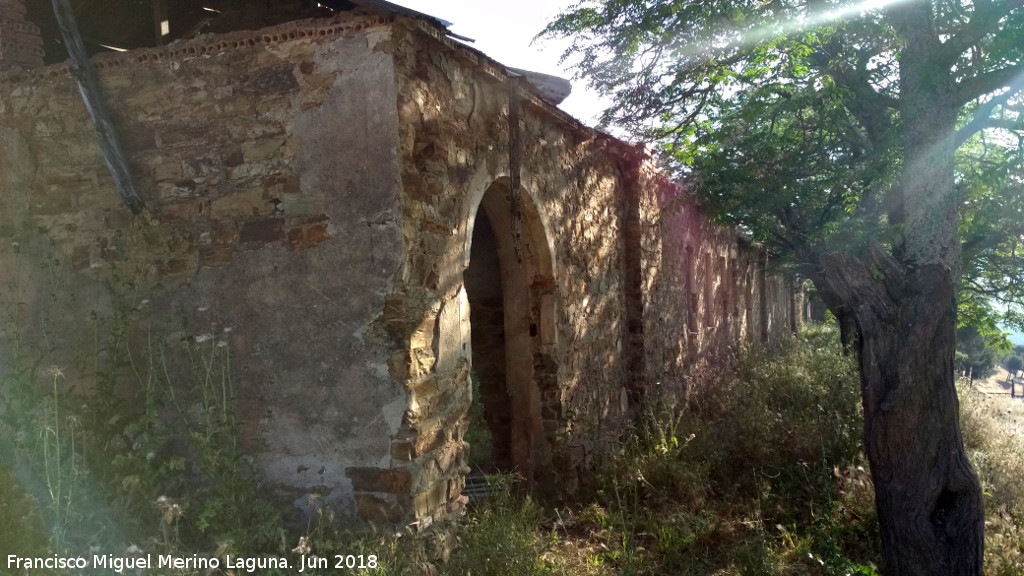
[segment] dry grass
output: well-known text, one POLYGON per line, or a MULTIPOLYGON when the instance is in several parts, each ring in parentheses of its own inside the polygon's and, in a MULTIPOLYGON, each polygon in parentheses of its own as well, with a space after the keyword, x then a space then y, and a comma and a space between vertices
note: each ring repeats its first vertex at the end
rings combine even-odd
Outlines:
POLYGON ((1010 399, 1004 396, 990 396, 961 385, 960 390, 962 429, 970 457, 982 481, 986 506, 986 574, 993 576, 1008 576, 1024 574, 1024 401, 1010 399))
MULTIPOLYGON (((629 442, 605 458, 576 494, 545 502, 523 497, 506 485, 493 500, 470 509, 463 522, 412 536, 387 533, 353 534, 336 530, 329 514, 308 530, 303 541, 316 556, 354 553, 379 555, 377 568, 361 574, 442 576, 467 574, 496 576, 729 575, 871 576, 880 562, 873 490, 867 466, 859 449, 861 427, 856 367, 851 358, 841 355, 834 333, 814 329, 776 353, 748 358, 732 374, 706 374, 693 388, 687 406, 651 406, 629 442)), ((1024 403, 961 388, 962 423, 966 445, 983 481, 987 509, 986 576, 1024 575, 1024 403)), ((48 543, 39 506, 0 465, 0 546, 46 555, 48 543)), ((217 550, 192 549, 177 537, 176 533, 153 533, 140 542, 148 547, 172 544, 175 553, 213 555, 217 550)), ((203 535, 208 543, 232 538, 239 525, 215 519, 203 535)), ((281 527, 269 521, 248 531, 276 533, 281 527)), ((144 502, 139 514, 156 514, 151 502, 144 502)), ((233 488, 222 495, 226 499, 239 489, 233 488)))

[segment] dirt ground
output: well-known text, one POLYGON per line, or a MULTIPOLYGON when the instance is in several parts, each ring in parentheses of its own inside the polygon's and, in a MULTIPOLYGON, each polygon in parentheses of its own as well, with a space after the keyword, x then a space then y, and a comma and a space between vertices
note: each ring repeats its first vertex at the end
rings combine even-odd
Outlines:
MULTIPOLYGON (((1011 384, 1008 379, 1008 372, 1001 367, 996 367, 992 375, 984 379, 976 379, 972 385, 980 391, 990 395, 1011 396, 1011 384)), ((1016 393, 1018 399, 1024 396, 1024 378, 1018 376, 1016 379, 1016 393)))

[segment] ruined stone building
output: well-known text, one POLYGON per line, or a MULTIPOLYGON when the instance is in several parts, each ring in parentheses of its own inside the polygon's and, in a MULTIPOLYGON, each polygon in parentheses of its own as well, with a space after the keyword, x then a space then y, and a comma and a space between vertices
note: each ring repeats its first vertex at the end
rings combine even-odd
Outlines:
POLYGON ((0 0, 0 59, 9 64, 0 82, 0 267, 6 288, 2 354, 12 354, 12 340, 44 342, 50 355, 89 388, 89 365, 97 353, 96 318, 124 318, 124 340, 138 362, 157 346, 170 355, 183 342, 219 342, 231 351, 232 377, 239 391, 236 408, 249 450, 286 509, 308 514, 309 494, 318 494, 343 514, 365 520, 424 524, 463 505, 466 415, 472 402, 484 402, 497 466, 536 480, 577 465, 646 398, 679 399, 694 363, 795 329, 799 310, 791 284, 733 232, 713 227, 685 194, 660 176, 643 150, 586 127, 560 110, 524 77, 448 35, 444 22, 373 0, 351 0, 349 8, 324 17, 198 36, 163 46, 98 55, 93 59, 146 207, 135 216, 121 204, 67 64, 43 65, 38 30, 26 20, 20 0, 0 0), (480 398, 471 397, 470 372, 480 379, 480 398))

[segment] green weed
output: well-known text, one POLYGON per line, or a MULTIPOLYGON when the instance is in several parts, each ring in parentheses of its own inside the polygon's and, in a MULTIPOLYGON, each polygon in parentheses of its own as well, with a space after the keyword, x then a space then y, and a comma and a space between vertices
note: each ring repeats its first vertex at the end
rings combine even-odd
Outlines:
MULTIPOLYGON (((112 384, 129 374, 138 384, 138 396, 106 399, 113 411, 100 418, 73 393, 72 376, 53 371, 46 380, 51 392, 36 395, 30 382, 42 372, 36 359, 9 365, 1 377, 0 464, 0 551, 45 555, 65 546, 96 546, 118 552, 130 541, 163 553, 213 555, 235 554, 287 556, 294 564, 302 555, 328 558, 330 567, 309 574, 442 575, 754 575, 873 576, 880 561, 872 481, 860 449, 859 384, 854 360, 843 355, 833 330, 813 328, 775 352, 747 357, 734 371, 705 377, 680 406, 662 402, 645 406, 630 438, 602 457, 577 494, 544 501, 521 495, 510 477, 493 478, 493 497, 444 523, 416 533, 342 531, 331 510, 323 506, 301 538, 286 535, 275 509, 263 498, 257 478, 240 444, 229 347, 216 338, 192 339, 179 347, 151 338, 143 354, 128 355, 123 335, 104 339, 101 367, 112 384), (335 555, 375 556, 375 566, 359 572, 333 569, 335 555)), ((964 439, 985 484, 987 512, 986 575, 1020 575, 1024 566, 1024 421, 1019 406, 961 390, 964 439)))

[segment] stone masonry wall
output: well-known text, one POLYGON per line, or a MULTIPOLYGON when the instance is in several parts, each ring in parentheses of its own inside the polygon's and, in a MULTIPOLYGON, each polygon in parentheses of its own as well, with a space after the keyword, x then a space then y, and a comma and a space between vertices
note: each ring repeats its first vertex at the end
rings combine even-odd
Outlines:
POLYGON ((509 78, 483 58, 409 22, 395 32, 407 258, 405 288, 395 299, 394 329, 403 337, 410 335, 406 378, 413 397, 405 428, 408 439, 395 444, 409 462, 422 462, 424 473, 417 486, 416 517, 460 507, 462 475, 467 472, 464 442, 465 415, 471 401, 468 380, 471 364, 468 324, 472 314, 463 286, 474 222, 486 212, 505 250, 501 258, 508 346, 521 346, 506 357, 513 417, 513 459, 527 480, 544 479, 554 452, 571 444, 574 432, 595 428, 599 420, 618 415, 625 370, 622 353, 625 335, 621 221, 623 203, 615 146, 539 102, 524 86, 520 126, 523 219, 520 262, 514 254, 509 199, 509 78), (521 322, 523 337, 514 335, 521 322))
POLYGON ((785 273, 772 267, 762 251, 746 242, 733 231, 713 225, 689 192, 668 183, 651 164, 642 165, 637 169, 644 193, 640 199, 642 238, 644 357, 648 398, 675 404, 684 398, 688 389, 705 378, 707 369, 729 364, 741 350, 754 345, 764 345, 800 328, 800 294, 785 273))
POLYGON ((42 65, 44 53, 39 27, 25 20, 26 8, 23 0, 0 0, 0 72, 17 67, 37 67, 42 65))
MULTIPOLYGON (((380 319, 405 261, 397 148, 396 80, 389 52, 390 29, 380 17, 348 16, 343 19, 293 23, 256 32, 242 32, 94 59, 147 207, 137 218, 122 206, 100 154, 89 118, 64 64, 0 80, 0 233, 0 275, 4 280, 3 361, 9 366, 14 354, 42 356, 63 367, 72 386, 89 389, 95 358, 109 353, 97 345, 97 326, 126 316, 135 360, 164 349, 171 362, 182 362, 185 343, 228 346, 247 445, 289 509, 309 513, 312 499, 324 499, 343 515, 353 514, 361 481, 358 467, 387 466, 392 458, 391 438, 399 431, 408 393, 388 369, 390 341, 380 319), (35 342, 46 350, 12 348, 14 342, 35 342)), ((123 386, 139 387, 126 375, 123 386)))
MULTIPOLYGON (((97 344, 99 327, 124 322, 126 347, 140 360, 160 354, 184 363, 185 347, 229 350, 245 444, 295 520, 309 516, 319 500, 363 521, 423 525, 460 509, 467 462, 466 432, 474 358, 494 358, 504 348, 503 380, 487 390, 492 403, 506 402, 506 460, 530 483, 543 483, 584 463, 594 448, 618 435, 644 394, 678 398, 695 367, 792 327, 790 287, 732 233, 711 226, 698 208, 647 164, 644 152, 585 127, 542 101, 537 93, 486 57, 447 38, 432 23, 405 16, 355 12, 250 32, 239 32, 94 59, 147 208, 134 217, 120 203, 66 64, 0 78, 0 231, 0 277, 5 278, 0 360, 42 353, 82 389, 96 386, 90 371, 111 350, 97 344), (491 266, 475 280, 500 281, 477 312, 488 315, 487 350, 472 349, 473 304, 465 286, 473 264, 491 266), (482 218, 493 232, 492 255, 471 263, 473 231, 482 218), (14 348, 15 343, 36 343, 43 352, 14 348)), ((140 384, 126 373, 119 384, 129 396, 140 384)), ((174 377, 188 379, 187 370, 171 368, 174 377)))

